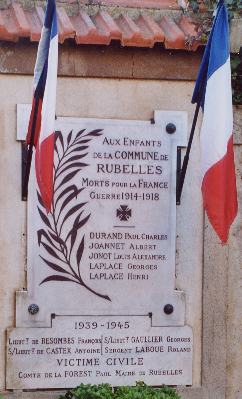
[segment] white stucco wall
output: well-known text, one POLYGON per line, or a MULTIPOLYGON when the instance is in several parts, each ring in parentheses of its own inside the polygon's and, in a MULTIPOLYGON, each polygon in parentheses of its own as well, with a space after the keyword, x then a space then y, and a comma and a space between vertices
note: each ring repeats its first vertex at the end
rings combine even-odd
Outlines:
MULTIPOLYGON (((0 178, 1 184, 0 193, 0 265, 1 273, 0 296, 1 309, 0 316, 0 390, 4 390, 5 370, 5 329, 14 325, 14 311, 15 291, 26 286, 25 277, 26 235, 26 203, 21 202, 21 145, 16 140, 16 103, 30 103, 32 94, 32 77, 0 75, 0 178)), ((58 82, 57 101, 57 108, 56 112, 58 116, 72 116, 101 118, 134 119, 146 120, 152 118, 154 109, 169 110, 179 110, 188 112, 190 128, 194 109, 190 102, 193 88, 193 82, 179 82, 132 80, 60 78, 58 82)), ((194 334, 194 363, 193 376, 194 386, 199 386, 201 382, 201 343, 202 291, 203 255, 203 215, 199 180, 199 157, 198 136, 197 132, 191 154, 189 169, 183 192, 182 203, 177 209, 177 277, 176 282, 177 288, 186 291, 186 323, 192 326, 194 334)), ((228 378, 228 385, 241 384, 238 372, 231 364, 229 369, 228 378)), ((236 236, 232 239, 230 261, 237 264, 239 247, 236 236)), ((234 347, 229 353, 230 364, 235 362, 236 366, 241 365, 241 358, 235 352, 238 342, 228 347, 234 347)), ((236 271, 229 278, 229 292, 233 292, 233 284, 237 284, 237 276, 236 271)), ((238 328, 238 314, 233 316, 231 311, 231 323, 238 328)), ((231 296, 231 309, 233 301, 241 308, 242 300, 231 296)), ((235 398, 228 390, 229 399, 235 398)), ((237 266, 238 272, 241 267, 237 266)))

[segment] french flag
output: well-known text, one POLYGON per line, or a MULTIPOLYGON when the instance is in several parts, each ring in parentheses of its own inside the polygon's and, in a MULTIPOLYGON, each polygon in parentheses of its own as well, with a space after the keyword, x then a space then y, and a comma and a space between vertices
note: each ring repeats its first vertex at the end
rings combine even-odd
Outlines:
POLYGON ((193 95, 192 102, 196 104, 200 102, 204 113, 200 135, 202 186, 202 191, 204 207, 211 224, 219 237, 222 243, 227 242, 230 227, 237 213, 237 195, 233 148, 233 139, 232 135, 233 127, 232 99, 229 36, 228 16, 226 7, 224 1, 220 1, 216 10, 216 14, 210 35, 205 51, 199 72, 193 95))
POLYGON ((56 7, 55 0, 48 0, 46 10, 44 25, 42 29, 40 42, 39 43, 37 57, 34 74, 34 92, 31 112, 26 142, 29 145, 33 144, 36 149, 35 160, 36 176, 42 200, 48 213, 51 209, 53 193, 53 174, 54 152, 54 129, 55 117, 56 95, 58 56, 58 44, 57 21, 56 7))

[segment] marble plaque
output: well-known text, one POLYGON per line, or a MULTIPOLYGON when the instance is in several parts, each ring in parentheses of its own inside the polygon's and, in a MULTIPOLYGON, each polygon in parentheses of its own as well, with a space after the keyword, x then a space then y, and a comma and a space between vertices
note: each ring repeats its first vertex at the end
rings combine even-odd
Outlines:
MULTIPOLYGON (((156 111, 153 124, 148 121, 125 121, 94 119, 56 118, 54 173, 54 193, 51 211, 47 214, 39 194, 33 167, 29 187, 28 210, 27 290, 16 292, 16 328, 8 330, 7 347, 7 389, 59 388, 73 387, 81 382, 88 383, 110 383, 114 385, 133 384, 140 379, 151 385, 171 384, 169 385, 192 384, 192 332, 190 327, 185 325, 185 300, 184 293, 175 289, 176 196, 176 176, 177 146, 186 146, 187 126, 186 114, 181 112, 156 111), (167 127, 170 122, 176 127, 172 134, 167 127)), ((25 107, 19 108, 19 113, 27 112, 25 107)), ((23 126, 25 118, 17 124, 23 126)))
POLYGON ((33 172, 30 185, 28 211, 28 290, 17 294, 17 326, 50 326, 50 317, 52 313, 59 315, 98 314, 152 314, 153 325, 184 325, 185 309, 183 292, 175 290, 176 189, 176 168, 177 146, 185 145, 186 135, 186 114, 181 112, 155 112, 155 124, 140 121, 86 120, 75 118, 58 118, 56 124, 55 170, 54 179, 54 194, 52 210, 47 214, 41 202, 33 172), (34 316, 29 314, 28 306, 33 303, 39 306, 39 312, 34 316), (166 132, 167 123, 174 123, 176 130, 172 135, 166 132), (162 310, 166 304, 172 304, 174 311, 168 315, 162 310))
POLYGON ((55 318, 51 328, 19 328, 8 331, 7 344, 7 359, 8 363, 7 376, 7 389, 68 388, 83 383, 101 383, 106 382, 115 386, 122 385, 132 385, 141 380, 151 385, 167 384, 172 385, 191 384, 192 366, 192 335, 190 327, 152 327, 151 318, 140 316, 100 316, 68 317, 64 316, 55 318))

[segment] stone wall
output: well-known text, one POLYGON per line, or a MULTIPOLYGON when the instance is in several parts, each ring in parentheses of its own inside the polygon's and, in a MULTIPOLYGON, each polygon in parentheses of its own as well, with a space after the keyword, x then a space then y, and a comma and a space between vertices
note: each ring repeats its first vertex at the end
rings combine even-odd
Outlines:
MULTIPOLYGON (((184 398, 223 399, 227 390, 227 399, 238 399, 242 397, 241 377, 242 361, 239 339, 241 324, 242 297, 239 282, 241 271, 239 253, 241 245, 241 220, 238 216, 232 230, 229 244, 222 248, 206 221, 203 229, 203 215, 199 179, 199 151, 197 130, 181 204, 177 210, 177 244, 176 287, 186 292, 186 323, 192 326, 194 334, 194 363, 192 388, 180 388, 184 398)), ((1 150, 0 165, 0 180, 2 184, 0 204, 0 242, 1 276, 0 299, 1 304, 0 327, 0 390, 4 391, 5 383, 5 329, 15 325, 15 291, 26 287, 25 267, 26 263, 26 203, 21 201, 21 144, 16 141, 16 104, 31 102, 32 90, 32 78, 28 76, 8 75, 1 74, 0 79, 0 146, 1 150)), ((58 79, 57 106, 57 116, 66 116, 147 120, 153 117, 153 110, 182 110, 188 113, 190 127, 194 109, 190 103, 194 82, 182 81, 175 81, 79 78, 63 78, 58 79)), ((235 110, 237 119, 236 154, 236 166, 241 169, 241 119, 241 110, 235 110)), ((57 397, 57 393, 38 393, 39 398, 57 397)), ((18 393, 16 397, 35 397, 34 393, 18 393)), ((238 186, 241 200, 241 182, 238 169, 238 186)), ((11 393, 5 392, 4 397, 12 397, 11 393)))

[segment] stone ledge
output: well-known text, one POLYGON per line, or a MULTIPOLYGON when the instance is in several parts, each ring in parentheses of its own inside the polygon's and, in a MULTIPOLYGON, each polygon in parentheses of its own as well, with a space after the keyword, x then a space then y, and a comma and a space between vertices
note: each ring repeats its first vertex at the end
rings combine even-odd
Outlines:
POLYGON ((234 144, 241 145, 242 143, 242 105, 238 105, 240 106, 234 106, 234 110, 233 108, 234 114, 234 144))
POLYGON ((235 18, 231 20, 231 30, 230 39, 231 51, 232 53, 236 53, 239 52, 239 51, 242 46, 242 18, 235 18))
MULTIPOLYGON (((81 46, 71 42, 60 46, 59 53, 59 59, 58 76, 76 77, 105 78, 142 79, 147 79, 193 81, 196 79, 197 73, 202 55, 202 51, 193 52, 165 50, 158 46, 152 49, 148 49, 121 47, 117 44, 106 46, 97 46, 93 45, 81 46)), ((33 75, 37 51, 37 44, 30 43, 26 40, 16 44, 12 43, 0 42, 0 73, 19 75, 33 75)))

